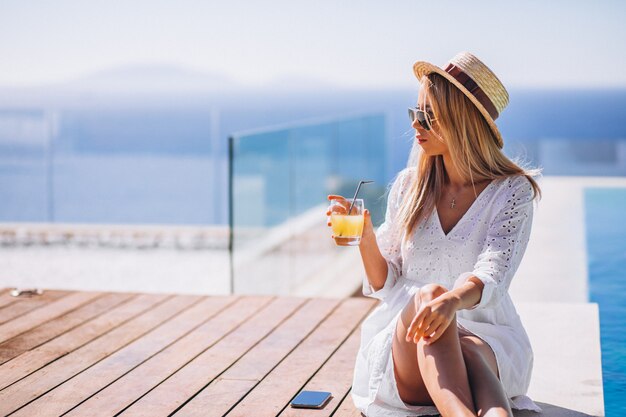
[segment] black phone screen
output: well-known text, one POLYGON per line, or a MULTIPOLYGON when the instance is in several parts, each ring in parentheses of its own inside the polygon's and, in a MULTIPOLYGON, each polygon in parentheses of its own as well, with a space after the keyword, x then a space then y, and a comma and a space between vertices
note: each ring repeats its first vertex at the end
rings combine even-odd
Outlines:
POLYGON ((329 400, 331 396, 331 392, 313 391, 302 391, 292 400, 291 405, 292 407, 305 408, 319 408, 323 407, 325 403, 329 400))

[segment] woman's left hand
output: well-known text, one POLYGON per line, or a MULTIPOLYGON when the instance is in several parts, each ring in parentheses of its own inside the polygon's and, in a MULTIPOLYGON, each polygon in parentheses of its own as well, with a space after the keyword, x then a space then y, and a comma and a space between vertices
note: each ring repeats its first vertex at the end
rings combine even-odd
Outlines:
POLYGON ((458 308, 458 300, 452 297, 447 292, 427 302, 422 304, 408 328, 406 337, 407 341, 413 340, 416 344, 422 336, 427 344, 431 344, 436 342, 450 325, 458 308))

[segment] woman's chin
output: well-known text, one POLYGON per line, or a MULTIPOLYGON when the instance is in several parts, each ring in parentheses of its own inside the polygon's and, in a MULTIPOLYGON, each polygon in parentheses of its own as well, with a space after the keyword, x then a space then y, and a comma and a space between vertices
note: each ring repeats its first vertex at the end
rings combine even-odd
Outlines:
POLYGON ((442 152, 438 152, 428 148, 427 146, 421 146, 420 144, 421 152, 429 157, 434 156, 440 155, 444 154, 442 152))

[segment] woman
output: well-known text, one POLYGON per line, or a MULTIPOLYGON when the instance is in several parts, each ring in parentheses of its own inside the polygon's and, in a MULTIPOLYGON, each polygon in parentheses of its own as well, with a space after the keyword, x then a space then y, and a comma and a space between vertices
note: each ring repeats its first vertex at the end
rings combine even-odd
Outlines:
MULTIPOLYGON (((375 234, 367 211, 360 250, 367 278, 363 285, 363 294, 382 300, 361 326, 361 345, 357 356, 352 391, 354 403, 367 417, 420 415, 467 416, 512 416, 512 408, 542 411, 526 394, 529 385, 533 359, 531 345, 507 290, 527 247, 533 216, 533 200, 541 194, 534 177, 540 170, 524 169, 502 154, 503 141, 494 121, 508 103, 508 94, 498 78, 474 55, 465 52, 457 55, 442 69, 426 62, 416 62, 414 71, 421 85, 417 107, 409 110, 418 150, 416 163, 399 173, 389 192, 385 221, 375 234)), ((344 200, 342 196, 328 196, 332 199, 344 200)))

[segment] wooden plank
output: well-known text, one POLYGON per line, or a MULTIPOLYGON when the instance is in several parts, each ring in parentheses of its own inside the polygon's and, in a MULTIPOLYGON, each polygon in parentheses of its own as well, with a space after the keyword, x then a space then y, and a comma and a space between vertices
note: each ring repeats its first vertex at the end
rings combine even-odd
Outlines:
MULTIPOLYGON (((301 342, 338 306, 341 300, 326 298, 324 299, 311 299, 265 338, 256 345, 215 380, 211 381, 211 375, 206 375, 205 379, 210 383, 174 415, 179 416, 222 416, 243 397, 301 342)), ((176 401, 180 398, 190 398, 200 389, 196 387, 184 387, 183 391, 168 401, 176 401)), ((160 388, 158 396, 173 392, 174 387, 172 383, 169 387, 160 388)), ((142 399, 142 407, 149 407, 150 398, 142 399)), ((169 409, 155 409, 155 411, 166 413, 173 411, 169 409)), ((220 370, 215 370, 216 376, 220 370)), ((141 414, 136 410, 135 415, 141 414)))
MULTIPOLYGON (((340 299, 321 299, 314 302, 309 301, 272 332, 273 325, 255 331, 257 327, 262 326, 270 318, 262 316, 230 335, 203 353, 123 412, 122 416, 142 416, 169 415, 213 380, 217 376, 237 361, 247 357, 244 365, 245 369, 240 372, 255 375, 267 373, 295 346, 339 303, 340 299), (256 332, 250 336, 246 336, 248 332, 256 332), (270 331, 268 336, 263 336, 270 331)), ((213 398, 217 401, 204 411, 205 415, 212 415, 224 407, 227 411, 240 397, 235 393, 229 393, 235 395, 234 400, 226 405, 223 398, 213 398)))
POLYGON ((39 308, 33 310, 10 321, 0 325, 0 343, 12 338, 41 324, 58 317, 83 305, 103 295, 102 293, 94 292, 79 292, 73 293, 39 308))
POLYGON ((306 417, 310 416, 325 417, 330 417, 337 408, 344 397, 349 391, 351 386, 354 373, 354 365, 360 343, 360 329, 357 325, 350 336, 341 345, 330 358, 305 386, 301 390, 324 391, 331 392, 332 396, 331 400, 321 409, 311 410, 313 409, 296 409, 288 406, 278 415, 281 417, 306 417))
MULTIPOLYGON (((56 416, 63 414, 116 380, 143 362, 186 335, 215 315, 226 306, 236 301, 236 297, 211 297, 198 299, 198 303, 171 318, 147 334, 107 357, 88 369, 72 378, 18 411, 14 416, 31 416, 35 414, 39 417, 56 416)), ((257 309, 270 301, 271 297, 258 297, 240 304, 234 310, 238 310, 237 318, 240 322, 246 318, 245 313, 251 314, 257 309)), ((107 401, 118 402, 118 398, 110 397, 107 401)), ((87 411, 86 415, 94 415, 92 411, 87 411)), ((96 415, 110 415, 106 414, 96 413, 96 415)))
POLYGON ((306 382, 335 351, 373 307, 372 300, 356 298, 348 298, 323 322, 284 360, 226 415, 233 417, 246 417, 252 415, 260 417, 269 416, 274 417, 283 410, 306 382))
POLYGON ((164 301, 168 297, 161 295, 143 295, 131 299, 130 302, 125 303, 98 317, 32 350, 28 351, 0 366, 0 390, 32 373, 59 358, 90 342, 120 325, 127 322, 149 309, 164 301))
POLYGON ((351 396, 350 391, 346 395, 341 403, 338 408, 332 416, 335 417, 365 417, 355 406, 351 396))
POLYGON ((11 304, 16 301, 16 297, 11 296, 10 293, 10 289, 8 288, 3 288, 0 292, 0 308, 8 305, 11 304))
POLYGON ((98 298, 83 306, 11 339, 0 344, 0 365, 26 351, 31 350, 78 326, 117 306, 133 297, 133 294, 115 293, 111 293, 98 298))
POLYGON ((51 302, 71 294, 69 291, 46 290, 42 295, 26 298, 14 297, 6 295, 15 299, 15 302, 9 304, 1 308, 0 309, 0 324, 3 324, 35 309, 46 305, 51 302))
MULTIPOLYGON (((82 371, 108 356, 157 327, 163 322, 176 315, 198 301, 198 297, 192 296, 176 296, 168 299, 154 308, 127 322, 76 350, 66 355, 0 391, 0 415, 7 414, 15 411, 82 371)), ((9 361, 4 365, 10 365, 14 361, 9 361)))
POLYGON ((66 416, 114 415, 126 408, 135 401, 221 339, 234 338, 238 340, 239 348, 244 349, 252 341, 256 341, 299 307, 306 300, 293 298, 280 298, 272 300, 270 304, 257 302, 261 298, 243 298, 236 303, 179 341, 133 370, 70 412, 66 416))

